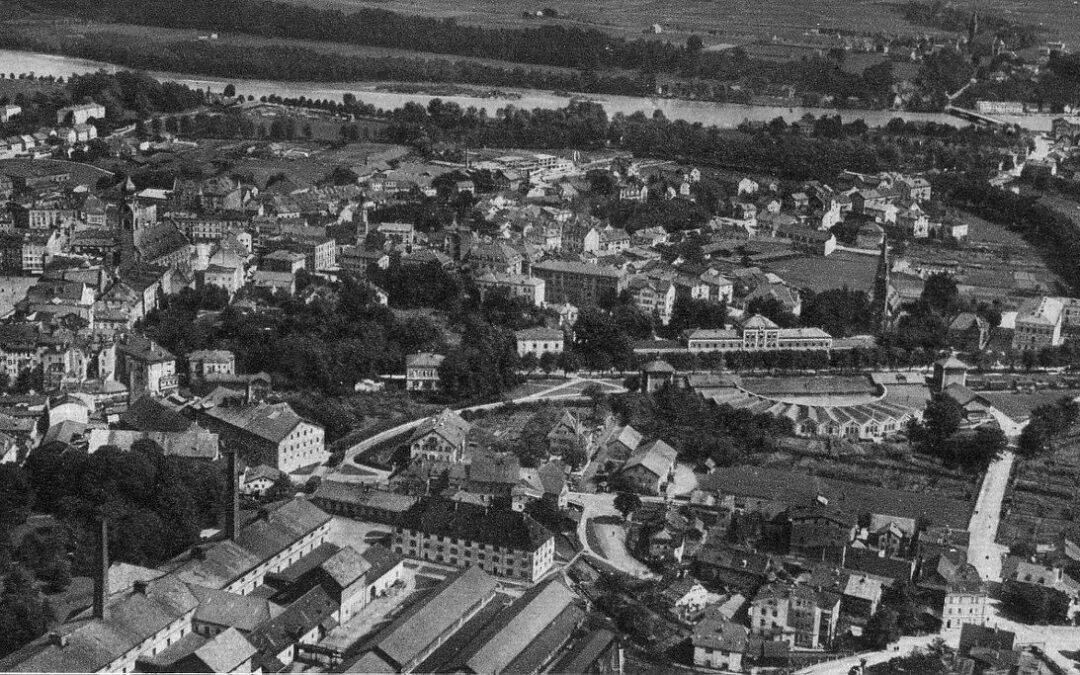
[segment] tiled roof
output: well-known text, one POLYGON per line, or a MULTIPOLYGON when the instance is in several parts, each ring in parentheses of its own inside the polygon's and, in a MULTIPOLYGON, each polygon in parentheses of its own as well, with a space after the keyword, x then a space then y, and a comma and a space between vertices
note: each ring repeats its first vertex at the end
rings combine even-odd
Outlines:
POLYGON ((337 625, 337 621, 332 616, 339 606, 322 587, 317 586, 306 593, 284 610, 281 614, 264 622, 252 630, 247 639, 262 655, 275 656, 296 641, 296 637, 306 633, 316 626, 321 626, 328 631, 337 625))
POLYGON ((656 440, 636 450, 621 470, 626 471, 635 467, 641 467, 660 478, 666 477, 677 460, 677 451, 662 440, 656 440))
POLYGON ((410 438, 410 443, 434 433, 442 437, 452 445, 459 445, 464 442, 465 438, 473 426, 461 417, 458 413, 447 408, 436 415, 425 419, 415 430, 410 438))
POLYGON ((524 551, 534 551, 552 537, 551 533, 527 514, 509 509, 490 508, 438 498, 423 498, 402 516, 403 527, 433 535, 445 536, 524 551))
POLYGON ((226 406, 213 407, 204 411, 207 415, 220 422, 247 432, 274 443, 281 443, 300 423, 314 424, 299 416, 287 402, 272 404, 261 403, 234 407, 226 406))

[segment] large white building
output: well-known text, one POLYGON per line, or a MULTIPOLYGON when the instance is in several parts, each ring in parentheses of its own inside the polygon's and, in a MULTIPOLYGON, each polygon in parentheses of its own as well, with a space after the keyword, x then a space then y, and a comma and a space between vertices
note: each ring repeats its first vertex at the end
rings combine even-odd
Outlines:
POLYGON ((545 283, 543 279, 538 278, 527 275, 496 273, 488 272, 476 278, 475 283, 482 296, 486 295, 492 289, 505 289, 511 297, 524 299, 534 306, 543 307, 545 300, 545 283))
POLYGON ((1034 350, 1062 344, 1062 330, 1065 313, 1063 304, 1060 299, 1051 297, 1026 299, 1018 309, 1013 340, 1013 348, 1020 350, 1034 350))
POLYGON ((834 339, 827 333, 817 328, 805 328, 783 329, 764 316, 754 314, 734 329, 699 329, 687 331, 684 336, 689 352, 713 352, 795 350, 799 351, 832 349, 834 339))

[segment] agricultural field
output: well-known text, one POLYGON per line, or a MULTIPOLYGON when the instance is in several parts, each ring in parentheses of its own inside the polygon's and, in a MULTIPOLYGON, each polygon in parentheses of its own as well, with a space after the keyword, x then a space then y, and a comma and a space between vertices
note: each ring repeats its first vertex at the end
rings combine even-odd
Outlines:
POLYGON ((769 271, 778 274, 796 288, 809 288, 816 292, 846 286, 851 289, 868 291, 872 289, 877 267, 877 257, 872 255, 858 254, 845 251, 838 251, 827 257, 809 255, 767 263, 764 267, 769 271))
MULTIPOLYGON (((379 8, 411 14, 455 19, 459 22, 497 27, 516 27, 537 25, 541 19, 523 17, 524 12, 533 13, 549 7, 558 12, 558 19, 545 19, 559 24, 593 27, 631 38, 656 23, 664 29, 660 36, 679 41, 692 33, 702 34, 706 46, 752 42, 764 36, 796 37, 811 29, 839 29, 872 33, 919 35, 936 33, 930 27, 909 25, 894 8, 899 3, 886 0, 809 0, 799 3, 776 0, 749 2, 745 0, 689 0, 685 2, 648 0, 597 0, 588 4, 572 0, 546 0, 534 3, 494 3, 481 0, 288 0, 297 3, 347 10, 362 7, 379 8)), ((1080 7, 1069 0, 984 0, 978 4, 979 11, 1000 15, 1014 21, 1043 27, 1048 35, 1073 43, 1080 32, 1080 7)))
POLYGON ((1075 487, 1080 483, 1080 434, 1067 439, 1051 457, 1035 459, 1017 459, 1012 481, 1006 493, 1002 509, 1002 517, 996 541, 1007 546, 1022 542, 1031 544, 1057 543, 1058 535, 1080 525, 1080 498, 1075 487))

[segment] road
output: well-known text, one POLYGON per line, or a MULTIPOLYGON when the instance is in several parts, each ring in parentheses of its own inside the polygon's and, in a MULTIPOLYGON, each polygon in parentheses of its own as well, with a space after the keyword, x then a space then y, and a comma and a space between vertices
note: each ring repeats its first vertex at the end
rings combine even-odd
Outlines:
MULTIPOLYGON (((589 378, 572 378, 566 381, 539 392, 515 399, 509 402, 516 404, 526 403, 541 400, 567 400, 586 399, 575 386, 583 387, 594 383, 600 385, 606 393, 622 393, 625 389, 600 380, 589 378), (560 393, 565 389, 571 389, 570 393, 560 393)), ((355 444, 346 451, 343 462, 351 460, 359 454, 385 441, 412 430, 421 424, 427 418, 419 418, 378 433, 355 444)), ((504 406, 508 402, 497 402, 478 405, 458 410, 462 412, 476 410, 490 410, 504 406)))
POLYGON ((1001 581, 1002 556, 1009 550, 996 542, 996 535, 1000 521, 1002 502, 1008 486, 1015 455, 1011 450, 1007 450, 991 463, 985 475, 968 528, 969 534, 968 559, 976 568, 984 580, 1001 581))
POLYGON ((916 649, 926 649, 938 636, 936 635, 902 637, 899 641, 885 650, 860 654, 856 656, 825 662, 804 668, 798 671, 798 675, 848 675, 851 668, 859 666, 864 658, 867 666, 882 663, 899 656, 906 656, 916 649))
POLYGON ((620 541, 611 541, 612 545, 622 546, 622 551, 610 550, 606 552, 592 549, 587 534, 588 524, 591 519, 604 516, 622 516, 614 506, 615 493, 571 493, 569 497, 570 501, 580 503, 583 509, 576 533, 583 548, 581 553, 606 562, 621 571, 639 578, 651 578, 655 576, 649 569, 630 555, 625 549, 624 539, 620 541))

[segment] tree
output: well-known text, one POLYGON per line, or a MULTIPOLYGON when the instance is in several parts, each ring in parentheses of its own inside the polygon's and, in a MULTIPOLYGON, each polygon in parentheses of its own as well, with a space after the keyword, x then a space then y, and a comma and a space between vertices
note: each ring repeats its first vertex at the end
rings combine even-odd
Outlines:
POLYGON ((535 371, 539 365, 539 360, 535 354, 530 351, 521 356, 520 362, 522 370, 529 372, 535 371))
POLYGON ((959 309, 959 293, 957 283, 953 277, 944 273, 935 273, 926 280, 920 299, 941 315, 947 318, 952 316, 959 309))
POLYGON ((19 565, 14 565, 7 575, 0 598, 0 657, 8 654, 43 634, 54 619, 52 611, 48 604, 35 589, 32 575, 19 565))
POLYGON ((869 299, 865 291, 853 291, 846 288, 832 289, 815 294, 808 298, 804 296, 802 311, 800 317, 803 325, 819 327, 834 337, 847 337, 853 335, 864 334, 872 329, 872 317, 869 299))
POLYGON ((629 519, 632 514, 639 509, 642 503, 640 498, 636 493, 623 491, 617 494, 614 499, 614 507, 622 514, 624 519, 629 519))
POLYGON ((224 87, 223 92, 223 96, 231 98, 236 96, 236 91, 235 87, 231 82, 224 87))
POLYGON ((898 622, 898 616, 896 611, 888 607, 883 606, 870 618, 864 632, 865 640, 870 647, 877 650, 881 650, 899 639, 901 634, 898 622))
POLYGON ((0 531, 22 524, 29 516, 34 497, 27 475, 16 463, 0 464, 0 531))
POLYGON ((940 392, 934 395, 924 411, 923 422, 930 443, 942 443, 957 432, 964 418, 964 410, 955 400, 940 392))

